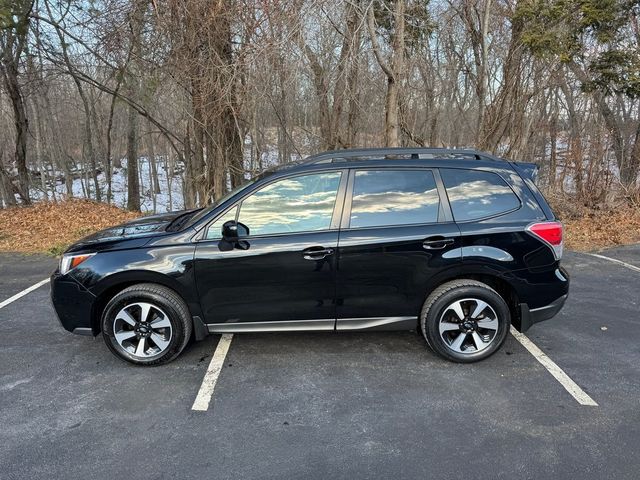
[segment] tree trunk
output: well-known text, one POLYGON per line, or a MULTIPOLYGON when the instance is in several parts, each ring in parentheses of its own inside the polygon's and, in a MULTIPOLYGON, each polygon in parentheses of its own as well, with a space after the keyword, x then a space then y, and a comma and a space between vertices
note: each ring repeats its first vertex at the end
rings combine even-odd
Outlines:
MULTIPOLYGON (((187 122, 186 136, 184 142, 184 153, 183 160, 185 168, 183 178, 183 186, 185 206, 188 209, 195 208, 197 204, 194 175, 192 154, 189 122, 187 122)), ((169 179, 173 172, 167 171, 167 178, 169 179)))
MULTIPOLYGON (((359 69, 360 65, 359 64, 358 52, 354 52, 351 66, 349 72, 349 83, 348 81, 350 95, 349 102, 349 108, 347 116, 346 135, 343 144, 343 148, 351 148, 355 146, 357 139, 358 118, 360 109, 359 105, 360 97, 360 90, 358 89, 359 69)), ((358 38, 353 40, 357 42, 358 50, 360 46, 360 31, 358 28, 357 32, 358 38)))
MULTIPOLYGON (((168 149, 165 151, 164 162, 164 168, 166 173, 167 187, 168 203, 167 207, 167 211, 171 212, 173 209, 172 186, 173 176, 173 161, 170 162, 169 157, 172 153, 168 149)), ((186 204, 184 208, 188 208, 186 204)), ((185 198, 184 194, 182 198, 185 198)))
POLYGON ((356 80, 351 77, 354 73, 349 66, 350 63, 357 63, 357 58, 354 57, 353 53, 360 41, 358 31, 358 13, 353 4, 347 3, 345 7, 345 21, 346 27, 341 47, 339 60, 337 65, 336 82, 334 87, 332 108, 330 122, 330 136, 329 149, 335 149, 343 146, 347 139, 341 138, 340 134, 347 87, 351 81, 356 80), (349 76, 346 75, 349 70, 349 76))
POLYGON ((16 63, 11 58, 3 61, 3 75, 4 83, 12 105, 14 115, 15 137, 15 157, 18 173, 18 194, 25 205, 29 205, 31 202, 29 190, 30 185, 28 172, 26 164, 27 148, 27 137, 29 128, 29 124, 20 84, 18 80, 18 68, 16 63))
POLYGON ((197 206, 205 206, 207 199, 207 191, 205 179, 206 166, 205 149, 205 136, 204 117, 199 102, 201 102, 199 95, 193 99, 199 103, 194 105, 193 120, 193 136, 192 140, 193 152, 191 158, 193 186, 196 194, 195 200, 197 206))
POLYGON ((511 18, 511 36, 505 62, 502 71, 500 86, 492 102, 483 112, 479 138, 476 144, 476 148, 496 153, 503 139, 511 139, 511 136, 517 136, 517 131, 522 130, 526 115, 524 113, 528 99, 523 97, 522 93, 523 89, 524 48, 522 44, 522 34, 524 27, 524 22, 517 18, 511 18))
POLYGON ((274 105, 274 110, 279 119, 278 136, 278 157, 279 163, 286 163, 291 160, 291 156, 289 122, 289 110, 285 70, 282 59, 278 57, 277 68, 278 86, 277 84, 279 98, 277 105, 274 105))
POLYGON ((137 132, 137 112, 132 107, 128 107, 127 128, 127 209, 133 211, 140 211, 140 192, 138 172, 137 132))
POLYGON ((230 177, 232 190, 242 184, 245 180, 244 176, 245 170, 242 143, 243 136, 239 130, 238 121, 235 108, 230 108, 225 119, 225 132, 226 156, 229 162, 230 177))
POLYGON ((161 192, 158 180, 157 163, 156 155, 155 150, 155 143, 152 132, 149 132, 147 138, 147 146, 149 162, 149 174, 150 188, 153 194, 157 194, 161 193, 161 192))
MULTIPOLYGON (((117 96, 113 95, 111 98, 106 136, 106 150, 105 157, 106 167, 107 197, 107 203, 111 203, 112 199, 112 167, 113 169, 112 160, 112 134, 115 103, 117 96)), ((120 75, 116 88, 116 92, 120 90, 122 76, 120 75)))
POLYGON ((385 104, 385 131, 384 140, 387 147, 400 147, 399 134, 399 97, 400 79, 404 69, 405 33, 405 0, 397 0, 393 11, 394 29, 391 41, 391 57, 389 63, 384 57, 377 38, 373 4, 369 8, 367 14, 367 22, 374 54, 377 61, 387 77, 387 88, 385 104))
POLYGON ((583 176, 583 154, 582 143, 580 136, 577 113, 575 107, 573 95, 569 87, 565 75, 560 81, 560 87, 566 101, 568 111, 569 129, 569 136, 568 149, 566 157, 565 164, 571 163, 573 166, 576 193, 581 196, 584 194, 583 176))
POLYGON ((320 62, 317 56, 309 46, 304 46, 306 56, 309 61, 315 89, 315 93, 318 100, 318 107, 320 134, 322 141, 321 149, 325 150, 335 148, 332 144, 332 131, 331 124, 332 122, 329 105, 329 88, 327 74, 320 62))
POLYGON ((621 172, 621 178, 623 185, 633 187, 637 186, 638 175, 640 168, 640 121, 636 130, 633 146, 629 158, 629 160, 621 172))
POLYGON ((49 196, 46 179, 47 179, 47 169, 46 169, 43 157, 43 150, 42 146, 43 140, 42 116, 38 110, 37 103, 34 98, 31 103, 32 104, 33 118, 35 118, 35 139, 36 163, 40 180, 40 187, 43 193, 44 199, 45 201, 49 201, 49 196))
POLYGON ((157 213, 157 205, 156 196, 159 192, 159 189, 157 175, 156 159, 154 146, 153 135, 152 133, 148 133, 147 142, 147 159, 149 163, 148 173, 149 175, 149 190, 151 195, 153 212, 154 214, 157 213))
MULTIPOLYGON (((138 157, 137 118, 138 110, 130 103, 128 107, 127 131, 127 209, 133 211, 140 211, 140 191, 138 157)), ((144 0, 135 0, 129 21, 130 31, 130 48, 134 59, 140 58, 141 48, 141 37, 144 18, 144 14, 147 4, 144 0)), ((138 78, 140 67, 135 61, 129 65, 130 74, 126 80, 127 84, 128 96, 133 102, 137 102, 140 97, 140 86, 138 78)))
MULTIPOLYGON (((558 123, 558 92, 554 91, 553 98, 554 98, 550 115, 551 116, 550 123, 550 155, 549 164, 548 183, 549 189, 554 193, 556 189, 557 169, 557 145, 558 123)), ((546 140, 543 144, 543 156, 545 151, 546 140)))
POLYGON ((14 187, 9 177, 2 166, 2 156, 0 153, 0 192, 2 195, 2 199, 5 206, 14 206, 17 204, 14 191, 14 187))

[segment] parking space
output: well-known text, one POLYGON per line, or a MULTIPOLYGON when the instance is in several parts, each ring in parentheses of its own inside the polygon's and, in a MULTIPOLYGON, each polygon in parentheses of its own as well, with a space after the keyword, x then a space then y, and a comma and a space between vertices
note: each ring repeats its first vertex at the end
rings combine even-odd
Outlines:
MULTIPOLYGON (((48 300, 48 288, 42 287, 0 309, 0 477, 11 479, 34 478, 428 478, 603 478, 636 478, 640 461, 634 453, 640 440, 639 304, 640 274, 608 261, 583 254, 567 253, 565 263, 572 277, 571 297, 556 319, 534 326, 526 335, 598 403, 597 407, 580 405, 512 335, 500 352, 484 362, 465 366, 446 362, 432 354, 415 332, 246 334, 233 336, 208 411, 195 411, 191 409, 220 336, 212 336, 189 347, 175 362, 160 368, 137 368, 123 363, 110 354, 101 340, 69 335, 58 326, 48 300)), ((48 275, 53 263, 50 259, 31 257, 27 269, 21 257, 1 257, 0 302, 48 275)), ((640 265, 640 247, 613 250, 602 254, 640 265)))
POLYGON ((55 268, 57 262, 55 258, 42 255, 21 255, 0 253, 0 302, 48 277, 55 268))
POLYGON ((604 251, 598 252, 602 255, 627 263, 636 267, 640 268, 640 244, 635 245, 630 245, 617 247, 603 250, 604 251))
MULTIPOLYGON (((637 344, 640 339, 640 274, 609 261, 583 254, 568 253, 565 262, 572 276, 570 297, 561 313, 552 321, 534 326, 528 333, 529 337, 555 360, 571 377, 594 397, 603 408, 625 409, 630 414, 638 409, 638 398, 640 394, 640 375, 638 367, 640 360, 640 349, 637 344)), ((637 257, 628 259, 640 264, 640 249, 637 257)), ((606 252, 614 258, 618 257, 618 251, 606 252)))

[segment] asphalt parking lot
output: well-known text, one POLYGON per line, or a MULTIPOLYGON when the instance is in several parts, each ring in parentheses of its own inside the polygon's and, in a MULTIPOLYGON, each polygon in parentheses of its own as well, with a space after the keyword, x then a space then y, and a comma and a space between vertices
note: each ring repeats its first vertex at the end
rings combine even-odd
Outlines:
MULTIPOLYGON (((140 368, 125 364, 110 354, 100 338, 77 337, 63 331, 54 316, 45 285, 0 308, 0 479, 79 478, 193 479, 260 478, 439 478, 528 478, 637 479, 640 464, 640 272, 602 258, 568 252, 563 260, 572 280, 569 300, 557 318, 532 327, 526 335, 599 405, 583 406, 511 335, 499 353, 479 364, 461 365, 445 362, 427 349, 421 337, 415 332, 250 334, 234 335, 207 412, 191 409, 220 336, 212 336, 189 347, 175 362, 159 368, 140 368)), ((56 262, 48 257, 0 255, 0 302, 47 277, 56 262)), ((640 245, 607 250, 601 254, 640 268, 640 245)))

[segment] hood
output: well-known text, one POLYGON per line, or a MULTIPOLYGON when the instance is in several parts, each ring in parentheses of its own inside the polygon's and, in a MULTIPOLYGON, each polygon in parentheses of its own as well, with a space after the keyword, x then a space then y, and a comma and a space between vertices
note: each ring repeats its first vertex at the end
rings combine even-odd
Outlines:
POLYGON ((81 239, 70 247, 69 251, 81 249, 86 246, 104 242, 116 242, 136 238, 155 236, 166 233, 166 228, 171 222, 179 217, 194 213, 200 209, 193 209, 146 216, 126 222, 122 224, 99 231, 81 239))

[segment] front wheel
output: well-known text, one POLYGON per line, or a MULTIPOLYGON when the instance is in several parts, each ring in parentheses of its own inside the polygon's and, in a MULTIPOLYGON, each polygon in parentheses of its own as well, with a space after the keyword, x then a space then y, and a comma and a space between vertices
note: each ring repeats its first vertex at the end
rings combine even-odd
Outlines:
POLYGON ((473 280, 455 280, 444 284, 433 291, 426 300, 421 313, 421 330, 428 344, 436 353, 449 360, 462 363, 469 363, 485 359, 497 351, 504 342, 510 327, 510 310, 504 299, 493 289, 484 283, 473 280))
POLYGON ((106 344, 112 352, 122 359, 138 365, 156 365, 169 362, 179 355, 185 347, 191 335, 192 327, 187 307, 182 298, 172 290, 158 284, 139 284, 127 288, 115 295, 107 305, 102 316, 102 333, 106 344))

